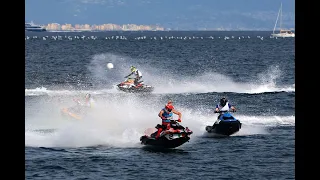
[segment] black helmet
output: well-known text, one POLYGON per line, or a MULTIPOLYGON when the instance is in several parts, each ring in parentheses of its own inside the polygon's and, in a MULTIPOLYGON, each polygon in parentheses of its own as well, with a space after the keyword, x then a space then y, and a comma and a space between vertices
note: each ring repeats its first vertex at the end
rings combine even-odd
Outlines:
POLYGON ((225 106, 228 101, 225 97, 224 97, 220 99, 220 104, 221 106, 225 106))

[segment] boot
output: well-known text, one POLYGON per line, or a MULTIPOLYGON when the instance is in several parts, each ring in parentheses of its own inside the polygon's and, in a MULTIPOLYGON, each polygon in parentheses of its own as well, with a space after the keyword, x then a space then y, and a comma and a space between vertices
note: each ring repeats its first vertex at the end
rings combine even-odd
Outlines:
POLYGON ((162 128, 158 128, 157 134, 155 138, 158 139, 162 130, 162 128))

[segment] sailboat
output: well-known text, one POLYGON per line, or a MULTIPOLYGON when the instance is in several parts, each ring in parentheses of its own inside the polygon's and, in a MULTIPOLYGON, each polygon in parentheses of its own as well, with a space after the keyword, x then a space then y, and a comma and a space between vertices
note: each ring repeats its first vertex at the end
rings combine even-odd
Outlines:
POLYGON ((278 14, 276 22, 274 27, 273 32, 271 35, 274 37, 295 37, 295 33, 294 33, 290 30, 282 28, 282 2, 278 13, 278 14), (279 18, 280 15, 280 29, 279 33, 275 33, 276 26, 279 18))

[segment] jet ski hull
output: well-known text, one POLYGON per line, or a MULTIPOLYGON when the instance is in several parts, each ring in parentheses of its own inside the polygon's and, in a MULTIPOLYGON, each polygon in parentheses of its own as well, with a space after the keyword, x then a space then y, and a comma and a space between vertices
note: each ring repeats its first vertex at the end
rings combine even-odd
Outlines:
POLYGON ((153 87, 149 86, 145 87, 147 86, 137 87, 127 87, 119 86, 118 84, 118 89, 124 92, 131 93, 149 93, 153 91, 154 89, 153 87))
POLYGON ((134 86, 134 79, 130 78, 125 81, 126 82, 122 82, 118 84, 117 85, 118 89, 124 92, 131 93, 149 93, 153 91, 154 89, 154 87, 147 85, 145 85, 143 81, 139 81, 136 86, 135 84, 134 86))
MULTIPOLYGON (((160 133, 160 137, 156 139, 155 137, 157 133, 158 130, 149 135, 145 135, 140 137, 141 144, 142 144, 148 147, 165 148, 174 148, 178 147, 182 145, 190 140, 190 136, 193 132, 187 127, 185 128, 178 123, 177 120, 172 120, 171 124, 170 122, 171 128, 168 130, 163 131, 160 133)), ((155 128, 157 129, 161 127, 162 127, 159 123, 155 128)))
POLYGON ((68 110, 70 109, 66 108, 62 108, 61 113, 63 116, 78 120, 82 120, 82 116, 79 115, 68 110))
POLYGON ((220 121, 219 124, 215 124, 212 126, 206 126, 206 131, 209 133, 213 133, 226 136, 229 136, 236 133, 241 129, 241 125, 240 121, 236 120, 223 120, 225 121, 220 121))
POLYGON ((187 135, 186 135, 183 137, 178 138, 170 140, 164 137, 160 137, 159 139, 151 138, 145 135, 140 138, 141 144, 148 146, 164 148, 174 148, 178 147, 182 145, 190 140, 190 137, 187 135))
POLYGON ((223 112, 223 113, 219 115, 218 120, 212 125, 214 126, 206 126, 206 128, 205 128, 208 133, 212 133, 225 136, 229 136, 236 133, 241 129, 241 125, 242 125, 240 121, 232 116, 229 112, 223 112))

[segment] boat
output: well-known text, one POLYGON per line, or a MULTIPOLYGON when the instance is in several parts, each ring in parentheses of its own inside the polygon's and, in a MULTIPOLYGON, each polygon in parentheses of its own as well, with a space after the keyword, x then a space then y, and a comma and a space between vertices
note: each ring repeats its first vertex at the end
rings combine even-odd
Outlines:
POLYGON ((228 111, 222 111, 218 112, 214 112, 216 113, 220 113, 217 120, 212 126, 206 126, 205 130, 209 133, 212 133, 216 135, 227 136, 234 134, 240 130, 241 128, 242 123, 237 119, 228 111))
POLYGON ((154 87, 147 85, 145 85, 143 81, 139 81, 137 85, 134 85, 134 80, 133 78, 129 78, 122 82, 117 85, 117 87, 118 89, 124 92, 131 93, 149 93, 153 91, 154 89, 154 87))
POLYGON ((282 38, 289 37, 295 37, 295 33, 290 30, 286 29, 285 30, 282 26, 282 3, 281 3, 277 18, 275 24, 273 31, 274 32, 270 35, 273 37, 284 37, 282 38), (275 33, 276 27, 279 17, 280 17, 280 29, 278 33, 275 33))
POLYGON ((45 30, 47 29, 39 25, 35 25, 32 21, 29 23, 25 23, 25 31, 41 32, 47 31, 45 30))
POLYGON ((178 123, 178 120, 171 120, 171 124, 170 122, 171 127, 169 130, 165 130, 161 132, 159 138, 155 138, 159 127, 163 127, 159 124, 154 128, 149 128, 149 133, 151 129, 152 134, 149 134, 147 130, 145 131, 145 135, 141 136, 140 138, 141 144, 147 147, 150 147, 164 149, 170 149, 175 148, 182 145, 190 140, 190 136, 193 132, 187 127, 184 127, 178 123))

